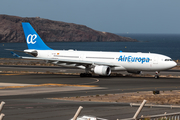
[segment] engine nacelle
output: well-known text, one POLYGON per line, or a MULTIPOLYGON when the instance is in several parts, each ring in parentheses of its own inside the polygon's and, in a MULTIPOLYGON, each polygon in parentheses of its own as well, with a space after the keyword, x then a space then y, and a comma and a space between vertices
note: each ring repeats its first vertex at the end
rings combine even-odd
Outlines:
POLYGON ((137 74, 141 74, 141 71, 126 71, 129 73, 137 74))
POLYGON ((108 66, 95 66, 94 69, 94 73, 99 75, 108 76, 111 74, 111 68, 108 66))
POLYGON ((28 49, 26 50, 24 50, 24 52, 35 57, 37 57, 38 53, 37 51, 32 49, 33 50, 29 49, 31 50, 28 49))

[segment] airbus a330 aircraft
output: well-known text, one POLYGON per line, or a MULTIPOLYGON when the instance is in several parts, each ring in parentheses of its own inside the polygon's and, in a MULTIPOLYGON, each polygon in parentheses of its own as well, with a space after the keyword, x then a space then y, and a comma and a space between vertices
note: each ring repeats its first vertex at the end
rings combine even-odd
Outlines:
MULTIPOLYGON (((111 74, 111 70, 126 71, 130 73, 139 73, 142 71, 156 71, 155 78, 159 78, 157 71, 160 71, 169 69, 176 66, 177 64, 171 58, 164 55, 151 53, 144 53, 122 52, 101 52, 87 51, 65 50, 54 50, 50 48, 44 43, 40 37, 29 23, 23 22, 22 24, 27 44, 28 48, 22 52, 24 52, 33 56, 34 57, 21 57, 19 58, 28 59, 44 60, 50 63, 57 64, 57 65, 69 67, 75 67, 83 69, 85 69, 85 73, 81 73, 80 75, 81 77, 88 76, 92 76, 91 72, 92 73, 93 73, 104 76, 108 76, 111 74)), ((16 56, 18 55, 14 53, 16 56)), ((12 50, 15 51, 17 50, 12 50)))

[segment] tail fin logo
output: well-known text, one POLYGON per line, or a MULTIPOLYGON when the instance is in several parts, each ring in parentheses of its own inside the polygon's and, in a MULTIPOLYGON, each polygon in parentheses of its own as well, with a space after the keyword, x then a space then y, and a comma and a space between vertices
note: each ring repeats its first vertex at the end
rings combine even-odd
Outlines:
POLYGON ((36 41, 37 35, 36 34, 32 34, 34 35, 30 34, 28 35, 26 41, 27 39, 27 44, 35 44, 36 43, 35 39, 36 41))

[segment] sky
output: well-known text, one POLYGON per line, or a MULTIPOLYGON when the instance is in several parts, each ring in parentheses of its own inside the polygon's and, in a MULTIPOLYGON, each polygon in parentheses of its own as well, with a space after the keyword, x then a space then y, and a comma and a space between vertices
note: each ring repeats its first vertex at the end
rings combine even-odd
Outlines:
POLYGON ((36 17, 38 16, 42 18, 59 21, 84 25, 93 29, 100 31, 115 33, 145 33, 150 34, 154 33, 161 34, 180 34, 180 0, 0 0, 0 14, 4 14, 23 17, 36 17))

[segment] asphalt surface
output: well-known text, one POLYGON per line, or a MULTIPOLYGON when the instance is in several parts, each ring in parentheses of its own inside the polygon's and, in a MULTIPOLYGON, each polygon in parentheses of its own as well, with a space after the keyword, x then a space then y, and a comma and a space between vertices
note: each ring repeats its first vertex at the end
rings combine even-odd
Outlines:
MULTIPOLYGON (((127 118, 133 117, 138 107, 130 107, 129 104, 119 103, 113 103, 91 102, 80 102, 58 100, 46 99, 51 98, 77 96, 85 96, 101 94, 108 94, 121 93, 142 91, 165 90, 180 90, 180 79, 174 78, 164 78, 156 79, 147 77, 100 77, 96 76, 89 78, 81 78, 75 75, 39 74, 4 74, 0 73, 0 88, 3 87, 3 83, 14 83, 15 86, 25 84, 33 85, 46 84, 50 83, 57 84, 70 85, 68 86, 63 86, 59 87, 55 86, 54 87, 50 86, 31 87, 19 88, 8 88, 0 89, 0 101, 5 101, 6 103, 2 111, 6 115, 4 120, 41 120, 66 120, 71 119, 80 105, 84 107, 80 115, 91 115, 112 120, 127 118), (9 95, 4 95, 2 94, 9 91, 9 95), (72 86, 74 85, 83 85, 81 86, 72 86), (86 84, 88 86, 82 86, 86 84), (90 87, 94 85, 96 87, 90 87)), ((161 108, 152 108, 144 107, 140 115, 147 115, 162 114, 165 112, 170 113, 175 112, 179 112, 179 109, 161 108)), ((39 71, 43 70, 44 67, 28 67, 4 66, 0 66, 0 71, 5 70, 20 70, 24 69, 28 70, 33 69, 39 71)), ((63 70, 69 72, 73 71, 76 72, 79 70, 69 68, 69 69, 57 67, 46 67, 45 66, 46 71, 63 70)), ((171 74, 179 74, 179 70, 175 71, 166 71, 166 73, 171 74)))
MULTIPOLYGON (((31 66, 15 65, 0 65, 0 71, 22 71, 37 72, 54 72, 69 73, 83 73, 84 71, 85 70, 75 68, 73 67, 67 67, 51 66, 31 66)), ((174 75, 179 76, 180 74, 180 69, 170 69, 172 70, 160 71, 160 75, 174 75)), ((142 74, 146 74, 153 75, 156 73, 152 71, 146 72, 143 71, 142 74)), ((127 73, 126 71, 114 71, 116 72, 124 74, 128 74, 127 73)), ((113 70, 112 72, 114 72, 113 70)))

